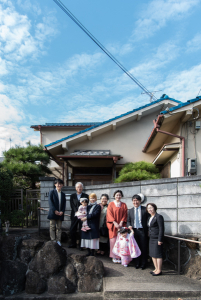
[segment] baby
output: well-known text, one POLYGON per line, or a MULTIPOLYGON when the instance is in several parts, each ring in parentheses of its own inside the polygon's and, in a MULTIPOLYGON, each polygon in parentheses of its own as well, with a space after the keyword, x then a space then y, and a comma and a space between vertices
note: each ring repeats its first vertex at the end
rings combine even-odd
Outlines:
MULTIPOLYGON (((86 198, 80 198, 80 202, 81 204, 78 209, 79 210, 75 213, 75 217, 76 215, 78 219, 82 219, 82 218, 86 217, 87 213, 87 211, 88 199, 86 198)), ((82 231, 86 231, 92 229, 88 226, 87 221, 87 220, 82 223, 82 227, 81 229, 82 231)))
POLYGON ((117 238, 116 242, 112 251, 113 251, 114 254, 121 257, 121 264, 126 267, 127 267, 130 262, 131 262, 133 258, 135 258, 141 255, 141 252, 139 248, 137 243, 134 238, 134 232, 132 229, 130 234, 129 235, 130 230, 128 228, 124 227, 122 227, 119 232, 117 238))

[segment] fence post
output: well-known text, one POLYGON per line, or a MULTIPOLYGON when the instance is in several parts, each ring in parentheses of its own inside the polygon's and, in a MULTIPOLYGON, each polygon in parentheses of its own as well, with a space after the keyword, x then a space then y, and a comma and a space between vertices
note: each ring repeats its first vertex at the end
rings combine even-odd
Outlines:
POLYGON ((38 207, 38 233, 40 237, 40 209, 38 207))
POLYGON ((178 275, 180 275, 180 263, 181 265, 180 256, 180 245, 181 241, 179 239, 178 242, 178 275))

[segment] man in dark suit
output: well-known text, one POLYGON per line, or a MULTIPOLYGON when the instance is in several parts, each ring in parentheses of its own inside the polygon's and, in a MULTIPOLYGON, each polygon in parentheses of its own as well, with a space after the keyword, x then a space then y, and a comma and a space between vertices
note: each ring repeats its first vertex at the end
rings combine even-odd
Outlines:
POLYGON ((49 204, 49 210, 48 217, 46 218, 50 219, 50 236, 51 240, 57 242, 61 247, 61 235, 62 231, 61 228, 63 219, 64 221, 64 216, 66 204, 65 194, 60 190, 63 186, 63 181, 59 179, 58 179, 56 180, 55 181, 55 186, 56 188, 54 190, 50 191, 48 200, 49 204))
POLYGON ((137 243, 141 251, 141 255, 137 258, 135 259, 136 263, 136 269, 141 268, 142 270, 146 268, 147 256, 147 245, 148 235, 147 220, 149 215, 146 210, 146 207, 142 206, 141 205, 141 197, 138 195, 134 195, 132 198, 133 205, 134 207, 129 210, 128 213, 127 223, 127 227, 134 230, 134 236, 137 243))
MULTIPOLYGON (((79 227, 80 237, 81 235, 81 231, 82 223, 75 215, 75 214, 78 210, 78 208, 81 204, 80 202, 80 198, 87 198, 88 200, 88 195, 82 192, 83 190, 83 185, 81 182, 77 182, 75 186, 76 192, 76 193, 71 194, 70 200, 71 212, 71 225, 70 229, 71 243, 69 246, 69 248, 76 248, 76 237, 77 229, 78 225, 79 227)), ((82 250, 81 247, 80 250, 82 250)))

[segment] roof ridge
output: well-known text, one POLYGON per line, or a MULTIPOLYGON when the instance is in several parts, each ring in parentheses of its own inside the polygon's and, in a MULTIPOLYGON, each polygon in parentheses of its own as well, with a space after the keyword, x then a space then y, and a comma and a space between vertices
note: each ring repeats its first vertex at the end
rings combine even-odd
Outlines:
POLYGON ((134 112, 138 111, 142 109, 150 106, 157 103, 161 102, 165 100, 170 100, 179 103, 181 103, 181 101, 176 100, 172 98, 161 98, 157 100, 140 107, 139 107, 128 112, 115 117, 108 120, 102 122, 98 124, 85 129, 68 136, 56 141, 51 143, 47 145, 44 146, 47 147, 48 147, 63 141, 78 135, 82 133, 86 132, 95 128, 103 125, 120 118, 124 116, 128 115, 134 112))
POLYGON ((188 100, 185 102, 180 102, 180 104, 176 106, 169 108, 169 109, 167 112, 166 110, 159 112, 162 114, 166 114, 170 111, 173 111, 179 108, 186 106, 190 104, 198 101, 201 100, 201 96, 197 96, 196 98, 188 100))

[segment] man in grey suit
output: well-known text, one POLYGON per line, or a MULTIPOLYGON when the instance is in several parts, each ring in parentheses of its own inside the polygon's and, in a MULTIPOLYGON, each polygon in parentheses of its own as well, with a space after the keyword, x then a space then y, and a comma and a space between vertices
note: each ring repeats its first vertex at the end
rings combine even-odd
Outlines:
POLYGON ((137 258, 135 259, 136 265, 136 269, 141 268, 142 270, 146 268, 147 256, 147 245, 148 235, 147 220, 149 215, 146 210, 146 207, 142 206, 141 205, 141 197, 137 194, 132 197, 133 206, 135 206, 129 210, 128 213, 127 223, 127 227, 134 230, 134 236, 137 243, 141 251, 141 255, 137 258))

